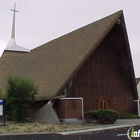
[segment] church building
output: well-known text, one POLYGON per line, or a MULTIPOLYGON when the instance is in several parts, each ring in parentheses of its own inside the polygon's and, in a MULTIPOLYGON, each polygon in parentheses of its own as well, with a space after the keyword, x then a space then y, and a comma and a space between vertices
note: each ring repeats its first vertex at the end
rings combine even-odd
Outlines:
POLYGON ((10 37, 14 45, 8 45, 3 54, 0 60, 0 88, 3 93, 4 91, 4 86, 8 76, 18 76, 32 79, 39 87, 39 92, 36 96, 34 105, 30 108, 31 110, 29 116, 32 117, 45 105, 51 103, 53 109, 60 120, 69 119, 71 118, 82 119, 84 111, 103 109, 113 109, 121 113, 126 113, 137 114, 137 107, 134 101, 138 99, 138 95, 136 86, 134 70, 132 60, 128 38, 123 14, 123 10, 118 12, 85 26, 65 35, 42 45, 30 51, 30 50, 16 45, 14 37, 10 37))

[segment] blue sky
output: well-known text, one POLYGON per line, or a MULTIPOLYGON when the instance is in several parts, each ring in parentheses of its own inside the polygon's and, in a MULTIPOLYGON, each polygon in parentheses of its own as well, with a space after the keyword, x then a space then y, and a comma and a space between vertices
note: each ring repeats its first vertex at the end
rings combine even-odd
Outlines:
POLYGON ((17 2, 14 0, 0 0, 0 22, 1 20, 0 29, 0 55, 10 40, 11 35, 12 17, 14 13, 8 9, 12 9, 15 2, 17 3, 16 9, 20 11, 20 12, 16 14, 16 41, 18 45, 31 49, 39 46, 47 42, 81 27, 113 13, 122 9, 124 13, 128 34, 132 55, 135 72, 136 77, 140 77, 140 25, 140 19, 139 15, 140 11, 139 4, 140 6, 140 0, 129 0, 131 1, 125 0, 73 0, 69 1, 63 0, 18 0, 17 2))

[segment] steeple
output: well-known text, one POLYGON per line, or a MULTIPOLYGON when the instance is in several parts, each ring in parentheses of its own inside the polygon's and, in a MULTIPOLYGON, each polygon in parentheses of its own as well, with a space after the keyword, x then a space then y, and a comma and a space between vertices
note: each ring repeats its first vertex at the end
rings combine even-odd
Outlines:
POLYGON ((14 12, 13 15, 13 20, 12 29, 11 38, 14 38, 15 40, 15 12, 20 12, 16 10, 16 2, 14 5, 14 11, 13 9, 9 9, 14 12))
POLYGON ((16 2, 14 5, 14 9, 10 9, 12 12, 13 10, 13 21, 12 26, 11 39, 6 47, 6 49, 4 50, 11 51, 25 52, 30 52, 30 50, 26 48, 20 46, 16 44, 15 37, 15 16, 16 12, 20 12, 16 10, 16 2))

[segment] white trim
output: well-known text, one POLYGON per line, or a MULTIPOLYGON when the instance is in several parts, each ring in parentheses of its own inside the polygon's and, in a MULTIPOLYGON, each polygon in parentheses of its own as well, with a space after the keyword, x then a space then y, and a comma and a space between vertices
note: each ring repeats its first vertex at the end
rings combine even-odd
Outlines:
POLYGON ((136 100, 133 100, 137 102, 138 115, 139 117, 140 115, 140 99, 136 100))
POLYGON ((82 99, 84 98, 78 97, 74 98, 60 98, 60 100, 73 100, 82 99))

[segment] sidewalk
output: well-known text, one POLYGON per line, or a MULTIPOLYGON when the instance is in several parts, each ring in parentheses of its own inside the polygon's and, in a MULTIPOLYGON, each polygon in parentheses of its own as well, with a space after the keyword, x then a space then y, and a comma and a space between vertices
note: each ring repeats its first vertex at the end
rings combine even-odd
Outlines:
POLYGON ((57 134, 66 135, 72 134, 83 133, 97 131, 105 130, 119 128, 128 127, 137 126, 135 125, 140 125, 140 119, 118 119, 114 124, 100 125, 93 126, 93 128, 86 129, 74 131, 62 132, 57 132, 57 134))

